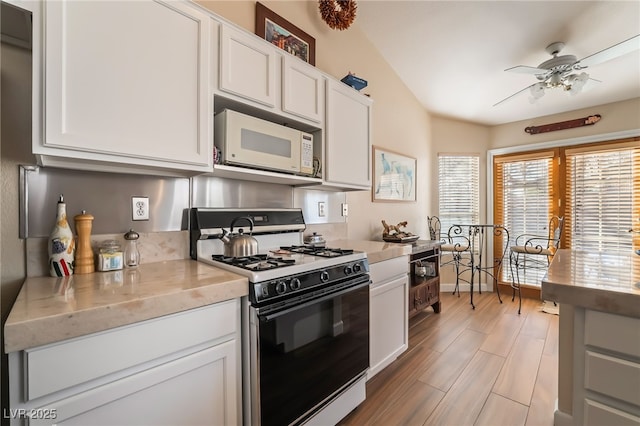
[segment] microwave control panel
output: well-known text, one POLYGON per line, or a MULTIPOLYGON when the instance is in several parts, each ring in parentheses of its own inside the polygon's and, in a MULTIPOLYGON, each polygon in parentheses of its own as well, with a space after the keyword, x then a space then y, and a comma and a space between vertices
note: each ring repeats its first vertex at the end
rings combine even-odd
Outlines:
POLYGON ((300 172, 306 174, 313 175, 313 136, 309 134, 302 133, 301 148, 301 153, 300 172))

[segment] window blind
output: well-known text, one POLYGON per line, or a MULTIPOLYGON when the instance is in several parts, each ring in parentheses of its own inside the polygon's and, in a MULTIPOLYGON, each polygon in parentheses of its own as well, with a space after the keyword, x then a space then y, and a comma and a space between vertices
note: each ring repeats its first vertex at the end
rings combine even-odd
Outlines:
MULTIPOLYGON (((513 244, 515 239, 518 235, 525 234, 546 235, 549 219, 553 214, 553 181, 552 177, 553 151, 525 155, 504 157, 498 157, 494 159, 495 180, 494 186, 496 197, 494 208, 494 215, 496 222, 505 226, 509 232, 511 242, 504 239, 496 242, 493 252, 504 251, 507 244, 513 244)), ((524 282, 538 286, 544 272, 533 270, 524 277, 524 282)), ((511 281, 509 276, 510 271, 508 267, 502 269, 502 281, 511 281)))
POLYGON ((439 215, 442 232, 446 232, 454 224, 474 224, 479 223, 479 156, 473 155, 439 154, 438 159, 439 185, 439 215))
POLYGON ((633 246, 633 236, 629 231, 638 220, 640 203, 638 199, 640 191, 640 149, 636 141, 635 147, 624 144, 620 147, 612 146, 596 151, 587 151, 580 149, 566 150, 567 160, 566 176, 567 190, 567 221, 565 225, 568 243, 572 249, 592 251, 605 251, 611 253, 631 253, 633 246))

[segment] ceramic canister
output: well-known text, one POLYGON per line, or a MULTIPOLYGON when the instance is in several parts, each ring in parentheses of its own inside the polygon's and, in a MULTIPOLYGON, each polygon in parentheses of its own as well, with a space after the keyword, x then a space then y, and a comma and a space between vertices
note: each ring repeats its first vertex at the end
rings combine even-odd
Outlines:
POLYGON ((57 206, 57 211, 56 222, 48 241, 49 267, 51 276, 56 277, 68 276, 73 274, 74 266, 75 244, 74 237, 67 220, 66 209, 66 205, 61 194, 57 206))

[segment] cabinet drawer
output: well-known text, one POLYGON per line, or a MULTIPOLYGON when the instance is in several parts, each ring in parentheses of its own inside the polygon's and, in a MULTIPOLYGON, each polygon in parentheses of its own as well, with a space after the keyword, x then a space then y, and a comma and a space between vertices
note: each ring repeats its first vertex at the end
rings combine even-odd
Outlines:
POLYGON ((585 344, 608 349, 624 354, 640 357, 640 319, 590 310, 586 310, 585 315, 585 344))
POLYGON ((233 300, 143 322, 25 351, 26 399, 32 399, 98 378, 169 354, 214 340, 218 340, 227 335, 233 338, 238 328, 239 314, 239 300, 233 300))
POLYGON ((627 413, 591 400, 585 399, 584 410, 584 425, 599 425, 634 426, 640 426, 640 417, 627 413))
POLYGON ((594 391, 640 406, 640 364, 589 351, 585 352, 585 388, 594 391))
POLYGON ((387 280, 401 274, 406 274, 408 271, 408 256, 402 256, 371 264, 370 265, 370 276, 373 283, 379 283, 387 280))

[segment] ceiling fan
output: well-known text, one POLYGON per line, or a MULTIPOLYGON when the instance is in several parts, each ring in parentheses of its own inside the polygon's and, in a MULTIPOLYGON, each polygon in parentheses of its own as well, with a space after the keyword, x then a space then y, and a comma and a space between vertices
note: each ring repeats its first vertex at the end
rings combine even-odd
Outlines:
POLYGON ((578 94, 588 81, 601 82, 591 77, 583 70, 587 68, 629 53, 640 48, 640 34, 630 38, 579 60, 573 55, 559 55, 565 44, 561 42, 555 42, 548 45, 545 50, 553 57, 535 67, 521 65, 509 68, 504 71, 536 75, 538 82, 524 88, 493 105, 494 107, 529 89, 531 95, 530 99, 532 103, 543 96, 548 88, 560 88, 572 94, 578 94))

